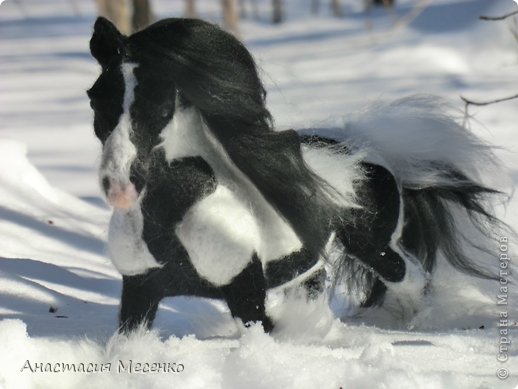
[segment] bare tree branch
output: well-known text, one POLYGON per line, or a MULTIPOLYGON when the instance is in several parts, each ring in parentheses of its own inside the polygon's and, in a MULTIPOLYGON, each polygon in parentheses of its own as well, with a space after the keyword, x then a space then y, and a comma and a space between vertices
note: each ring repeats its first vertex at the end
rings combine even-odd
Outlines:
POLYGON ((470 105, 479 106, 485 106, 502 102, 511 100, 516 99, 518 98, 518 94, 515 95, 503 98, 496 99, 488 101, 474 101, 466 98, 462 96, 460 96, 461 100, 465 103, 464 113, 464 117, 463 126, 467 127, 469 120, 472 116, 469 113, 469 107, 470 105))
MULTIPOLYGON (((510 96, 486 101, 474 101, 464 97, 460 96, 461 100, 465 103, 465 111, 464 124, 466 125, 470 117, 469 112, 469 105, 480 106, 485 106, 498 103, 515 99, 518 99, 518 94, 510 96)), ((496 17, 482 16, 479 17, 480 20, 489 21, 501 21, 513 16, 518 15, 518 11, 514 11, 504 15, 496 17)), ((513 34, 518 41, 518 32, 514 28, 513 34)), ((513 20, 516 22, 516 19, 513 20)))
POLYGON ((518 11, 514 11, 514 12, 509 13, 502 16, 495 17, 481 16, 480 15, 479 19, 487 21, 496 21, 503 20, 510 17, 518 14, 518 11))
POLYGON ((518 98, 518 94, 511 96, 488 101, 484 101, 480 102, 470 100, 462 96, 459 97, 465 102, 466 106, 471 105, 480 106, 484 106, 497 103, 506 101, 516 99, 518 98))

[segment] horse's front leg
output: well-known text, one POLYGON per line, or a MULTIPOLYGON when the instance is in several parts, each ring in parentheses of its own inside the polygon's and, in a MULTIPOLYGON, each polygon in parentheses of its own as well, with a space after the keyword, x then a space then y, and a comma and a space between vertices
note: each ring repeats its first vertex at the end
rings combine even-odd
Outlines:
POLYGON ((265 332, 270 332, 273 328, 273 323, 266 314, 265 309, 266 287, 266 282, 261 263, 255 254, 252 261, 241 273, 234 277, 230 283, 221 287, 222 292, 233 317, 241 319, 246 326, 253 322, 261 322, 265 332))
POLYGON ((123 276, 123 285, 120 310, 119 319, 119 332, 124 333, 128 333, 140 326, 144 326, 150 328, 155 317, 158 307, 160 301, 163 296, 158 292, 153 278, 145 275, 127 276, 123 276))

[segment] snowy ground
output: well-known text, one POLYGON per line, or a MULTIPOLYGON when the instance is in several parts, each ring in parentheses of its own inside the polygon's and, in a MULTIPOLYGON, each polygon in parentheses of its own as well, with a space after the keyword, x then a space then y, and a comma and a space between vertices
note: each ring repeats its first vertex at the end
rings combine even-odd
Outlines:
MULTIPOLYGON (((435 294, 424 311, 410 323, 403 324, 384 311, 370 317, 366 325, 358 319, 333 320, 322 306, 288 305, 279 329, 272 337, 261 333, 258 327, 238 332, 223 303, 185 298, 167 300, 161 305, 154 332, 127 338, 114 337, 121 279, 105 256, 104 243, 109 212, 100 198, 95 171, 100 147, 91 130, 91 115, 85 93, 99 71, 88 53, 88 40, 95 14, 93 0, 7 0, 0 8, 0 196, 0 388, 109 388, 113 387, 252 388, 514 388, 518 383, 518 286, 512 284, 508 307, 497 306, 498 285, 466 278, 441 267, 435 285, 435 294), (87 373, 33 373, 23 365, 29 363, 55 363, 111 365, 111 372, 87 373), (120 359, 125 366, 129 361, 182 363, 185 370, 175 373, 117 373, 120 359), (510 312, 509 361, 502 363, 496 359, 500 340, 498 311, 510 312), (508 369, 510 378, 498 380, 497 369, 508 369)), ((288 22, 274 28, 268 23, 267 2, 261 0, 260 17, 241 24, 241 35, 259 62, 269 93, 269 105, 280 129, 333 121, 377 98, 393 98, 415 93, 433 93, 449 100, 462 111, 459 95, 482 100, 517 94, 518 48, 506 22, 480 22, 478 15, 499 15, 517 9, 512 0, 434 0, 417 18, 407 19, 418 1, 400 0, 394 15, 381 10, 364 15, 358 1, 345 1, 346 18, 334 19, 325 8, 319 17, 309 16, 309 0, 288 0, 288 22)), ((503 149, 497 151, 507 167, 515 188, 518 181, 518 134, 516 130, 516 100, 482 108, 470 108, 473 131, 503 149)), ((154 1, 159 17, 181 15, 183 1, 154 1)), ((513 198, 505 209, 499 209, 503 218, 518 230, 518 202, 513 198)), ((218 1, 198 0, 204 17, 219 22, 218 1)), ((488 265, 497 273, 499 249, 496 240, 488 265)))

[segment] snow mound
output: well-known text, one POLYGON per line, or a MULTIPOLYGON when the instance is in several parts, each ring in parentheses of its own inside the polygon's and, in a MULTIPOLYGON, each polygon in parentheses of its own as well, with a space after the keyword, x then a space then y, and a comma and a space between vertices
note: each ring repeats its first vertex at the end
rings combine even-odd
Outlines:
POLYGON ((6 351, 0 355, 0 385, 7 388, 111 388, 115 387, 134 388, 225 388, 278 389, 291 388, 303 389, 326 388, 458 388, 491 387, 497 382, 495 376, 486 373, 497 366, 493 354, 486 351, 493 340, 473 334, 450 335, 449 339, 436 335, 428 336, 426 341, 414 335, 391 334, 363 327, 347 328, 337 323, 327 343, 307 345, 294 342, 281 342, 263 332, 259 325, 245 330, 240 339, 225 339, 199 340, 191 336, 180 338, 173 336, 161 340, 156 332, 140 331, 128 337, 116 335, 102 342, 85 339, 75 340, 61 340, 29 337, 24 323, 18 320, 5 320, 0 323, 0 341, 6 351))

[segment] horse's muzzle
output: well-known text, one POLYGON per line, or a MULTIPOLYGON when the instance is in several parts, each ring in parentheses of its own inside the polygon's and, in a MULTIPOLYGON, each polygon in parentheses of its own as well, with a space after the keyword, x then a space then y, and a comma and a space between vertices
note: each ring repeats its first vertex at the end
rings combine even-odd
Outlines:
POLYGON ((120 209, 127 210, 132 208, 136 205, 138 198, 138 193, 136 188, 133 183, 121 184, 113 181, 106 177, 104 177, 102 183, 103 188, 106 194, 108 203, 115 208, 120 209))

